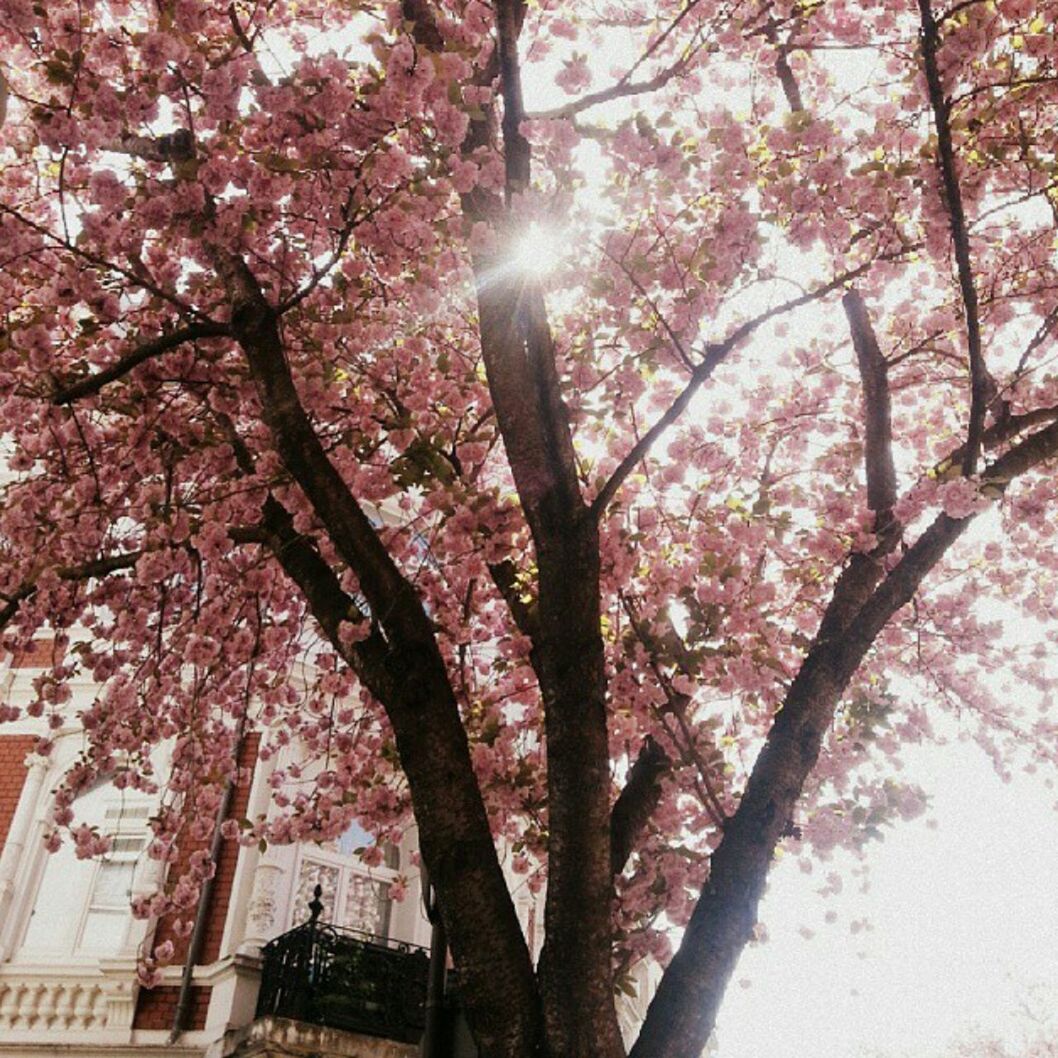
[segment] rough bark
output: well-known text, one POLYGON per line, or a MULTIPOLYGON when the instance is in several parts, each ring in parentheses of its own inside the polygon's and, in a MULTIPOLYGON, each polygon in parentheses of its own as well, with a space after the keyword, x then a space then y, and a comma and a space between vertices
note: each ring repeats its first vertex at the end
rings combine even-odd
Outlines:
MULTIPOLYGON (((549 803, 548 888, 545 909, 545 941, 539 974, 549 1052, 567 1058, 623 1054, 612 991, 610 784, 602 639, 600 630, 598 530, 581 496, 571 435, 555 365, 553 344, 541 287, 510 267, 510 242, 515 236, 505 206, 530 183, 530 151, 518 127, 524 115, 517 49, 523 6, 511 0, 496 5, 497 46, 488 75, 499 75, 504 105, 501 127, 506 171, 504 200, 477 189, 462 199, 468 221, 489 223, 497 239, 495 251, 475 256, 480 340, 490 393, 518 494, 533 537, 538 573, 532 631, 532 657, 544 704, 549 803)), ((417 42, 432 49, 444 46, 427 9, 415 0, 403 4, 417 42)), ((488 113, 473 119, 463 149, 469 153, 488 142, 496 125, 488 113)))
POLYGON ((639 836, 646 827, 660 799, 662 790, 661 779, 671 767, 671 762, 661 746, 652 738, 647 737, 611 814, 611 858, 612 872, 616 875, 623 870, 639 836))
MULTIPOLYGON (((548 883, 544 917, 545 940, 538 971, 548 1047, 553 1056, 583 1058, 624 1054, 613 999, 611 906, 613 895, 610 837, 610 779, 606 705, 606 683, 600 622, 600 569, 598 527, 581 496, 570 428, 556 370, 552 338, 540 285, 508 269, 502 245, 512 234, 501 221, 499 256, 476 262, 481 343, 489 386, 519 496, 533 537, 538 569, 538 616, 532 654, 544 704, 549 808, 548 883)), ((506 201, 528 188, 531 152, 518 127, 524 116, 517 46, 523 8, 513 0, 501 1, 496 7, 497 49, 504 106, 502 130, 506 170, 506 201)))

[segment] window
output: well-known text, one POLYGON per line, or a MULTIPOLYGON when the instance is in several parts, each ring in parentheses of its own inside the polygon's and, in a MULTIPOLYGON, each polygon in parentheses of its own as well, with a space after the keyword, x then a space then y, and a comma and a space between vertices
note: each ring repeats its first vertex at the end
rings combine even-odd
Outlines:
POLYGON ((290 925, 295 926, 308 920, 315 887, 321 886, 322 921, 338 926, 385 938, 390 933, 391 903, 388 892, 400 866, 400 851, 395 845, 387 844, 383 851, 383 865, 371 869, 364 863, 357 851, 373 844, 373 838, 355 822, 337 840, 316 846, 303 846, 299 853, 290 925))
POLYGON ((146 822, 153 808, 150 802, 120 793, 105 782, 80 797, 74 807, 76 818, 113 837, 110 853, 99 859, 77 860, 72 842, 66 841, 58 851, 50 856, 40 849, 32 873, 26 882, 27 891, 33 892, 17 956, 21 962, 66 962, 89 961, 120 953, 129 941, 133 923, 129 904, 134 875, 147 840, 146 822))
POLYGON ((141 836, 120 836, 115 838, 110 853, 99 862, 91 892, 77 949, 83 952, 109 952, 119 950, 123 943, 128 926, 132 882, 137 860, 145 842, 141 836))

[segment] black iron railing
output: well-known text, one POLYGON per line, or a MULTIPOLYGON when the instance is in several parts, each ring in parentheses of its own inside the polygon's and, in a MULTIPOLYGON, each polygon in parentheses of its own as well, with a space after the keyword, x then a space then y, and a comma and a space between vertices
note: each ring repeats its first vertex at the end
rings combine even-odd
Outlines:
POLYGON ((315 914, 312 920, 272 940, 263 949, 262 977, 256 1016, 272 1015, 411 1043, 418 1042, 424 1029, 428 963, 427 950, 418 946, 398 943, 357 931, 320 923, 315 914))

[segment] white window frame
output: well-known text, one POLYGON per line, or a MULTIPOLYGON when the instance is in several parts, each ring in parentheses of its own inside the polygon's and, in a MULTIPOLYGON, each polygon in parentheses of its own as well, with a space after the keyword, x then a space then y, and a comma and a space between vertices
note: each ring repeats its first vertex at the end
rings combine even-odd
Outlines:
POLYGON ((125 924, 115 942, 104 950, 84 947, 85 932, 90 914, 97 909, 93 903, 102 872, 116 854, 122 862, 134 863, 130 889, 135 883, 135 872, 146 847, 149 835, 147 822, 155 806, 140 795, 127 796, 112 788, 102 805, 102 814, 97 809, 87 815, 103 834, 114 837, 118 850, 96 859, 78 891, 80 900, 69 893, 61 906, 65 922, 72 922, 74 928, 60 931, 64 934, 55 944, 49 944, 45 936, 38 935, 28 947, 35 915, 50 915, 48 900, 52 895, 48 883, 48 868, 55 864, 42 845, 35 852, 27 876, 27 898, 11 957, 17 963, 89 965, 100 959, 113 957, 125 952, 135 920, 127 903, 120 911, 114 906, 112 913, 125 924), (126 843, 135 841, 135 848, 126 843))
POLYGON ((146 845, 146 835, 145 831, 134 832, 124 829, 111 834, 113 845, 111 851, 97 861, 87 899, 84 902, 74 944, 74 954, 88 956, 99 954, 97 950, 85 947, 85 937, 92 913, 114 917, 124 924, 124 929, 120 928, 116 950, 121 951, 126 945, 132 918, 129 904, 135 882, 135 872, 146 845), (114 904, 97 904, 96 899, 103 874, 108 867, 131 865, 128 875, 128 885, 123 899, 114 904))

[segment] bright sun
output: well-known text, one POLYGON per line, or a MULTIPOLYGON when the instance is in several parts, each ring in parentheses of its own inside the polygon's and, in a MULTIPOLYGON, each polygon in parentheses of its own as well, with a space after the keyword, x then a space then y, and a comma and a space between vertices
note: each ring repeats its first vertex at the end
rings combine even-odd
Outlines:
POLYGON ((515 242, 512 249, 511 262, 514 269, 521 274, 533 277, 541 277, 553 270, 557 263, 559 255, 559 246, 556 232, 552 229, 533 222, 515 242))

